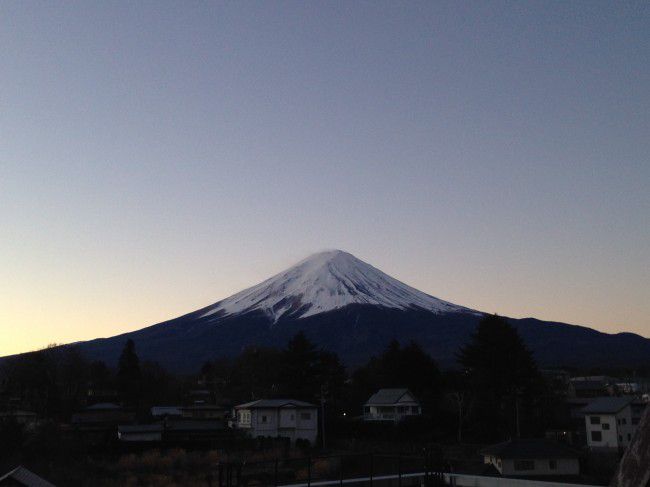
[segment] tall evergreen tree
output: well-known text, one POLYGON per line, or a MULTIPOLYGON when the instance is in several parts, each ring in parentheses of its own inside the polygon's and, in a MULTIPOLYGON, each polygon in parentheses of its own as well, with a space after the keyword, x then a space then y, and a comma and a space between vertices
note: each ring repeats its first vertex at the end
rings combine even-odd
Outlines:
POLYGON ((286 393, 290 394, 295 398, 309 401, 313 401, 320 391, 321 385, 315 381, 319 375, 319 353, 314 344, 308 340, 303 332, 299 332, 290 340, 282 355, 283 363, 282 384, 282 388, 286 393))
POLYGON ((139 401, 141 388, 141 377, 140 362, 136 352, 133 340, 129 339, 126 343, 124 348, 121 353, 118 364, 118 372, 117 374, 118 384, 124 403, 135 408, 139 405, 139 401))
POLYGON ((476 400, 474 423, 479 433, 486 438, 495 439, 518 436, 522 430, 526 432, 530 431, 531 421, 530 417, 533 413, 533 403, 541 383, 539 373, 531 353, 527 348, 516 330, 503 318, 496 315, 486 315, 480 322, 469 343, 459 351, 458 358, 469 380, 469 386, 476 400))

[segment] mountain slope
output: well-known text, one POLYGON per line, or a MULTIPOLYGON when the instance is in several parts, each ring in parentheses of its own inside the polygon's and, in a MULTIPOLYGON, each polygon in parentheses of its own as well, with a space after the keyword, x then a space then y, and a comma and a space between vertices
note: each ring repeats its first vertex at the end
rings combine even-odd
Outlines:
MULTIPOLYGON (((402 342, 417 341, 444 366, 454 365, 458 348, 467 342, 481 317, 482 313, 428 295, 401 282, 345 252, 331 251, 316 254, 266 281, 204 308, 171 320, 126 334, 76 344, 91 358, 115 364, 126 339, 134 339, 140 359, 156 361, 175 372, 194 372, 205 362, 223 356, 234 356, 250 345, 283 347, 296 332, 302 331, 319 346, 337 353, 347 365, 361 364, 374 354, 380 353, 393 337, 402 342)), ((619 366, 648 364, 650 360, 650 340, 628 333, 610 335, 579 326, 528 319, 508 319, 518 330, 541 366, 619 366)))
POLYGON ((421 308, 435 313, 452 312, 470 312, 471 310, 430 296, 397 280, 346 252, 335 250, 315 254, 304 260, 287 270, 259 284, 234 295, 214 305, 203 317, 219 314, 224 315, 233 315, 259 310, 276 321, 285 314, 298 318, 302 318, 337 309, 353 304, 374 305, 389 308, 402 309, 421 308))

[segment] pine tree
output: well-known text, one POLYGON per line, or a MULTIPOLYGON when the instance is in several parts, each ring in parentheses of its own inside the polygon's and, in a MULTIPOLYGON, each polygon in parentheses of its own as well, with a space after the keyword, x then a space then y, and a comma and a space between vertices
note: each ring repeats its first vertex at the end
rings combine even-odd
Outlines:
POLYGON ((118 372, 117 377, 119 387, 124 403, 136 408, 139 404, 141 385, 141 375, 139 359, 135 350, 135 344, 130 338, 126 343, 124 348, 121 353, 118 364, 118 372))
POLYGON ((523 426, 528 426, 524 418, 531 413, 531 406, 540 381, 539 373, 531 353, 527 348, 516 330, 503 318, 496 315, 486 315, 480 322, 468 345, 462 348, 458 355, 459 363, 463 366, 472 393, 476 399, 476 414, 474 419, 476 428, 483 436, 498 438, 518 436, 523 426))

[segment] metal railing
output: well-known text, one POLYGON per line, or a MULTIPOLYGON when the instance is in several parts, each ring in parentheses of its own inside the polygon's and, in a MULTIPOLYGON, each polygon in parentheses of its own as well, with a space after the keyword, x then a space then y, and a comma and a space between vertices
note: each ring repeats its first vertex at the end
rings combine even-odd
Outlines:
POLYGON ((435 456, 427 454, 422 456, 400 455, 367 454, 353 454, 274 459, 269 461, 219 463, 218 468, 218 487, 242 487, 283 486, 301 487, 345 485, 354 484, 373 487, 386 486, 406 487, 412 485, 435 487, 445 485, 440 462, 434 462, 435 456))

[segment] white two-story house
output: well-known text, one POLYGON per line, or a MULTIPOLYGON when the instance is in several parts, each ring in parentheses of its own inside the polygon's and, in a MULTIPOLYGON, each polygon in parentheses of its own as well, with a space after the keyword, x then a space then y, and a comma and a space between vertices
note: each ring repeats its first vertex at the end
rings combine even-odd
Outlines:
POLYGON ((404 388, 397 388, 393 389, 381 389, 370 397, 364 405, 364 421, 388 421, 397 422, 401 421, 407 417, 421 415, 422 412, 420 403, 408 389, 404 388))
POLYGON ((625 449, 631 442, 646 404, 630 396, 622 397, 600 397, 589 403, 582 411, 585 416, 586 433, 588 446, 593 449, 607 448, 612 449, 625 449))
POLYGON ((233 427, 248 431, 249 435, 255 438, 260 437, 287 437, 293 444, 297 440, 308 440, 312 445, 316 442, 318 431, 318 409, 315 405, 301 401, 289 399, 263 399, 235 406, 233 416, 234 420, 233 427))

